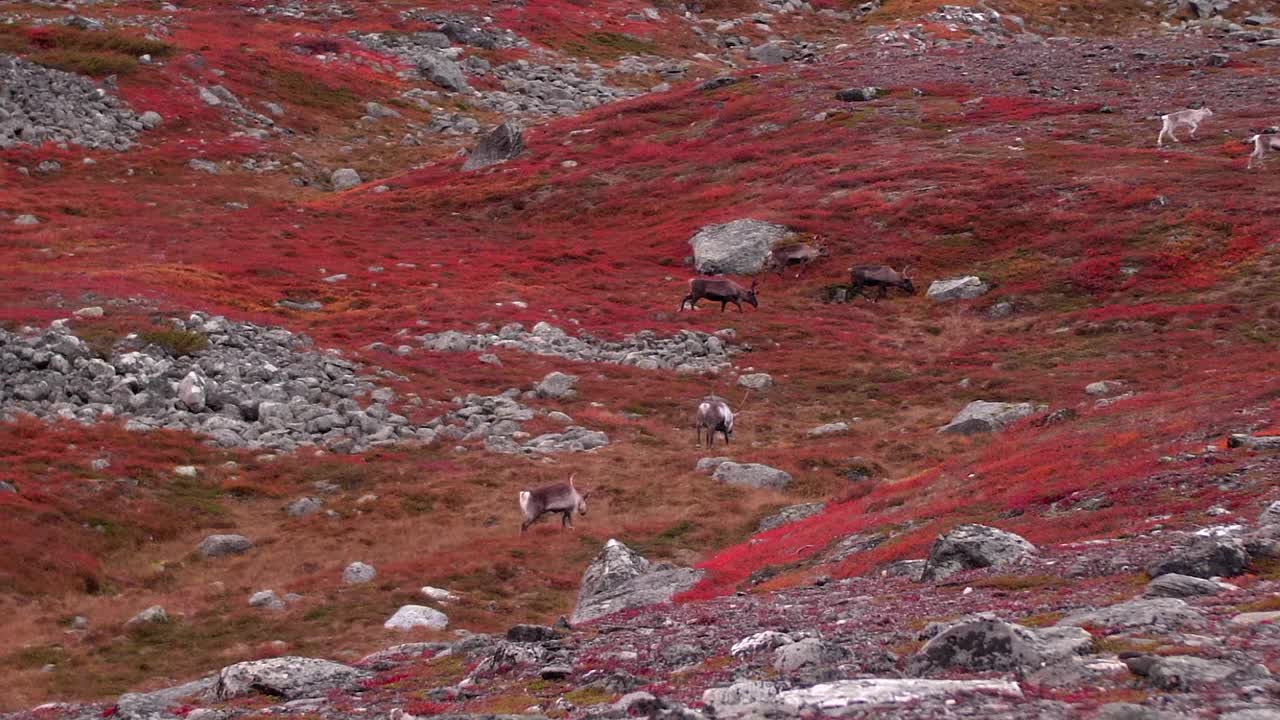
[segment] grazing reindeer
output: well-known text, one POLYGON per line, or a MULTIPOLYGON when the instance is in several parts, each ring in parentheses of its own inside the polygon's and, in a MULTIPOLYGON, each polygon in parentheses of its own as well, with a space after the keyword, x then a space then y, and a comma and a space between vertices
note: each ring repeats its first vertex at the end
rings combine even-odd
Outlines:
POLYGON ((768 260, 768 267, 775 269, 781 278, 786 268, 795 265, 801 266, 796 275, 798 279, 810 264, 820 258, 829 256, 829 251, 825 245, 811 245, 804 242, 775 249, 771 253, 768 260))
POLYGON ((888 288, 896 287, 909 294, 915 294, 915 288, 908 274, 909 266, 898 272, 887 266, 854 266, 850 268, 851 277, 850 294, 858 294, 871 299, 875 302, 886 297, 888 288), (865 287, 878 287, 878 295, 874 299, 866 296, 865 287))
POLYGON ((727 446, 733 433, 734 425, 734 413, 723 399, 713 394, 704 398, 698 405, 695 421, 696 443, 701 443, 703 429, 705 428, 707 436, 707 447, 712 447, 714 439, 714 433, 718 432, 722 433, 727 446))
POLYGON ((753 280, 750 289, 745 289, 735 282, 727 279, 719 278, 695 277, 688 281, 690 291, 681 302, 680 312, 687 302, 691 309, 696 309, 696 303, 699 299, 706 298, 713 301, 721 301, 723 313, 727 304, 731 302, 735 304, 741 313, 743 312, 741 302, 745 301, 754 307, 758 308, 758 302, 756 288, 757 283, 753 280))
POLYGON ((518 495, 519 503, 523 517, 521 528, 522 534, 545 513, 560 513, 562 517, 562 527, 573 528, 572 515, 575 510, 584 517, 587 512, 587 500, 592 491, 579 492, 574 485, 575 474, 571 474, 567 483, 560 483, 539 488, 532 491, 521 491, 518 495))
POLYGON ((1274 133, 1261 133, 1246 139, 1245 142, 1254 144, 1254 151, 1250 154, 1247 168, 1251 169, 1255 161, 1261 162, 1268 151, 1280 152, 1280 134, 1274 133))
POLYGON ((1206 108, 1197 109, 1186 109, 1161 116, 1162 128, 1158 137, 1158 146, 1162 146, 1166 134, 1175 142, 1180 142, 1173 132, 1178 128, 1184 126, 1191 127, 1189 138, 1194 140, 1194 135, 1199 125, 1204 119, 1213 115, 1212 109, 1206 108))

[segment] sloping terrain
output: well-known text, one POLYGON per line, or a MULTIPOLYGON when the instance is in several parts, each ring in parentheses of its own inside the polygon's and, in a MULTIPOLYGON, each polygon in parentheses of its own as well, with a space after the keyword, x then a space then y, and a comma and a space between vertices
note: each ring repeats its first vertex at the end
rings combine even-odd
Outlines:
MULTIPOLYGON (((442 641, 570 615, 583 571, 611 537, 653 559, 699 568, 701 578, 668 608, 606 617, 542 656, 476 669, 482 653, 421 646, 414 662, 362 678, 364 695, 301 711, 518 712, 534 704, 553 715, 592 713, 636 687, 696 707, 703 689, 741 679, 780 681, 794 691, 821 680, 911 674, 925 624, 985 610, 1036 627, 1141 593, 1146 567, 1203 525, 1250 525, 1276 496, 1274 450, 1227 447, 1229 434, 1275 435, 1280 401, 1274 368, 1280 325, 1276 159, 1247 172, 1245 138, 1280 122, 1273 100, 1280 28, 1261 2, 1191 23, 1199 9, 1123 2, 1009 3, 990 13, 912 2, 770 10, 756 3, 704 2, 689 6, 563 1, 460 6, 405 3, 92 3, 75 15, 37 3, 5 6, 0 52, 17 58, 0 122, 0 317, 6 328, 0 435, 0 668, 0 709, 16 711, 49 700, 99 702, 76 712, 109 714, 120 692, 173 686, 243 660, 296 654, 348 662, 405 640, 442 641), (688 240, 703 226, 746 218, 777 223, 831 250, 801 276, 760 274, 758 308, 677 310, 690 276, 688 240), (1015 532, 1046 551, 1036 562, 923 585, 880 572, 926 556, 938 535, 968 522, 1015 532), (763 629, 817 636, 867 656, 861 665, 827 657, 817 675, 799 675, 727 653, 732 642, 763 629), (516 493, 572 474, 594 493, 572 532, 545 520, 521 537, 516 493), (852 264, 909 265, 919 293, 839 302, 852 264), (793 478, 782 491, 727 485, 694 468, 699 458, 721 455, 784 470, 793 478), (697 399, 715 392, 741 412, 729 447, 695 448, 691 424, 697 399), (1033 413, 992 434, 937 432, 974 400, 1031 404, 1033 413), (490 168, 463 172, 463 153, 507 119, 524 126, 524 153, 490 168), (254 340, 206 327, 219 315, 301 343, 321 357, 297 372, 254 340), (1199 103, 1214 110, 1192 141, 1156 148, 1157 115, 1199 103), (449 616, 448 630, 389 631, 381 624, 404 604, 434 604, 449 616), (130 110, 34 114, 87 82, 130 110), (991 289, 969 300, 935 301, 924 292, 932 280, 978 275, 991 289), (255 546, 244 554, 210 558, 195 548, 211 534, 244 534, 255 546), (816 514, 757 533, 759 522, 784 506, 821 502, 816 514), (571 393, 529 391, 554 370, 578 377, 571 393), (526 343, 450 350, 453 340, 488 333, 526 343), (79 387, 42 350, 71 343, 79 387), (640 349, 661 363, 604 362, 602 353, 640 349), (169 623, 124 625, 152 605, 164 606, 169 623), (497 452, 551 435, 556 452, 497 452), (343 582, 354 560, 377 568, 372 582, 343 582), (437 692, 469 676, 485 680, 474 695, 437 692), (569 661, 568 678, 540 678, 539 664, 569 661), (696 645, 687 657, 651 657, 663 645, 696 645), (739 376, 768 373, 768 387, 746 391, 739 376), (598 432, 608 444, 584 453, 572 444, 598 432), (872 100, 840 101, 839 90, 869 87, 872 100), (643 682, 590 684, 618 669, 643 682), (424 601, 421 586, 448 589, 452 601, 424 601), (288 444, 253 440, 289 424, 288 444), (263 589, 284 596, 277 607, 248 599, 263 589), (556 328, 583 341, 569 358, 556 328), (155 377, 133 368, 143 353, 155 377)), ((1024 682, 1027 718, 1160 694, 1112 663, 1106 682, 1056 678, 1024 682)), ((1184 634, 1116 637, 1098 630, 1096 654, 1151 650, 1250 667, 1276 662, 1269 631, 1223 648, 1184 634)), ((1209 615, 1202 637, 1231 637, 1235 613, 1274 610, 1275 564, 1258 551, 1228 595, 1191 601, 1209 615)), ((254 697, 228 706, 252 715, 269 701, 254 697)), ((1213 689, 1169 707, 1191 712, 1213 689)))

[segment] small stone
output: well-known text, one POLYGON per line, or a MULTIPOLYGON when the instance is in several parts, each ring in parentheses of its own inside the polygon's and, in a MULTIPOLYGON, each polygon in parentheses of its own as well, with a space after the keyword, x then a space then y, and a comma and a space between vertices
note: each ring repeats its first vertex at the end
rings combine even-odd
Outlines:
POLYGON ((333 186, 336 191, 344 191, 355 187, 361 184, 362 180, 357 171, 351 168, 341 168, 333 172, 330 179, 333 186))
POLYGON ((350 564, 344 569, 343 576, 343 582, 347 585, 355 585, 367 583, 373 580, 377 575, 376 569, 372 566, 362 562, 357 561, 350 564))
POLYGON ((32 226, 40 224, 40 220, 36 216, 29 214, 18 215, 13 222, 13 224, 23 226, 32 226))

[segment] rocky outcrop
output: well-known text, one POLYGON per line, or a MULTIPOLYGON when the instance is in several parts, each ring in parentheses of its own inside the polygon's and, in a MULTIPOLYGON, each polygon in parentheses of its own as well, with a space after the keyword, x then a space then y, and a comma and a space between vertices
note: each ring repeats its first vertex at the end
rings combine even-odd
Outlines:
POLYGON ((984 525, 969 524, 959 526, 938 537, 932 546, 921 577, 926 581, 943 579, 962 570, 990 567, 998 567, 1037 552, 1035 546, 1018 535, 984 525))
MULTIPOLYGON (((529 331, 521 323, 512 323, 499 329, 497 333, 467 333, 452 331, 423 335, 418 338, 425 350, 440 352, 475 352, 504 349, 562 358, 580 362, 596 362, 634 366, 643 369, 668 369, 683 373, 718 371, 728 368, 730 355, 734 351, 725 339, 732 337, 730 330, 715 334, 685 330, 668 337, 661 337, 651 330, 625 336, 621 341, 600 340, 584 332, 576 337, 549 323, 539 322, 529 331)), ((387 348, 381 344, 373 344, 370 348, 387 348)))
POLYGON ((664 564, 654 564, 615 539, 610 539, 584 573, 574 610, 569 622, 576 624, 590 621, 624 609, 666 602, 674 595, 693 586, 703 576, 701 571, 664 564))
POLYGON ((333 690, 354 690, 359 680, 366 676, 365 672, 349 666, 327 660, 305 657, 287 656, 275 658, 237 663, 224 668, 219 673, 212 691, 213 697, 223 700, 254 694, 261 694, 291 700, 321 696, 333 690))
POLYGON ((23 145, 39 146, 43 143, 69 143, 88 148, 128 149, 138 134, 149 126, 123 101, 89 78, 39 65, 11 55, 0 54, 0 150, 23 145))
POLYGON ((266 448, 288 452, 302 445, 319 445, 336 452, 353 452, 406 440, 432 442, 434 433, 389 410, 386 404, 395 394, 374 384, 368 370, 335 354, 316 351, 308 338, 281 328, 231 322, 222 317, 195 313, 186 320, 173 319, 167 329, 124 338, 103 358, 64 326, 56 323, 44 331, 15 334, 0 329, 0 418, 22 411, 44 419, 74 419, 85 423, 124 416, 127 430, 143 431, 155 429, 184 430, 204 434, 212 445, 235 448, 266 448), (365 395, 382 398, 364 406, 354 398, 365 395))
POLYGON ((728 223, 704 226, 689 240, 694 252, 694 265, 698 272, 710 274, 752 274, 760 271, 774 246, 793 232, 786 227, 772 223, 751 219, 740 219, 728 223))
POLYGON ((522 153, 525 147, 521 130, 511 123, 503 123, 481 139, 476 148, 469 153, 463 167, 466 171, 479 169, 505 162, 516 157, 522 153))
POLYGON ((792 482, 792 476, 786 472, 760 463, 738 463, 730 461, 719 463, 712 474, 712 478, 727 485, 760 489, 783 490, 792 482))
POLYGON ((939 429, 940 433, 968 435, 972 434, 997 431, 1020 419, 1036 413, 1038 408, 1030 402, 1015 403, 995 402, 976 400, 966 405, 947 425, 939 429))

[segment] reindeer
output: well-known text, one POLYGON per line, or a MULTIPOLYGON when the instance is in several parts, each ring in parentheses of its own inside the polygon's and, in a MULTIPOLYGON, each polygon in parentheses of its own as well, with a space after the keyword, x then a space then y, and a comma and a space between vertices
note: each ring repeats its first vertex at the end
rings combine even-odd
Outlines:
POLYGON ((734 414, 724 399, 714 395, 710 395, 701 400, 698 406, 695 421, 696 444, 700 444, 702 439, 702 430, 706 428, 707 438, 707 447, 712 447, 714 439, 714 433, 718 432, 722 433, 727 446, 733 433, 734 425, 734 414))
POLYGON ((587 500, 591 494, 590 490, 581 493, 573 484, 576 473, 570 475, 568 482, 546 486, 530 491, 519 491, 518 498, 523 517, 521 528, 522 534, 543 515, 549 513, 560 513, 562 517, 562 527, 573 528, 572 515, 575 510, 582 516, 587 515, 587 500))
POLYGON ((826 245, 812 245, 805 243, 799 243, 775 249, 771 252, 767 262, 767 267, 776 270, 780 278, 788 266, 799 265, 800 269, 796 275, 798 279, 811 263, 822 257, 828 257, 830 253, 826 245))
POLYGON ((1204 119, 1213 115, 1212 109, 1206 108, 1196 109, 1186 109, 1160 116, 1162 121, 1162 127, 1158 137, 1158 146, 1162 146, 1166 134, 1175 142, 1180 142, 1173 133, 1178 127, 1186 126, 1191 128, 1189 138, 1194 140, 1194 135, 1199 125, 1204 119))
POLYGON ((1251 169, 1256 161, 1261 162, 1268 151, 1280 152, 1280 134, 1273 132, 1264 132, 1250 137, 1245 140, 1246 143, 1252 143, 1254 146, 1254 151, 1250 154, 1247 168, 1251 169))
POLYGON ((741 302, 745 301, 754 307, 758 308, 758 302, 756 288, 757 283, 754 279, 750 289, 745 289, 734 281, 722 278, 695 277, 688 281, 690 291, 681 302, 680 312, 687 302, 691 309, 696 309, 696 303, 699 299, 706 298, 713 301, 721 301, 723 313, 728 303, 732 302, 743 313, 741 302))
POLYGON ((854 266, 850 268, 851 277, 850 294, 858 294, 877 302, 887 296, 888 287, 896 287, 911 295, 915 294, 915 288, 908 273, 909 266, 898 272, 887 266, 854 266), (865 287, 878 287, 879 291, 876 298, 870 298, 865 291, 865 287))

